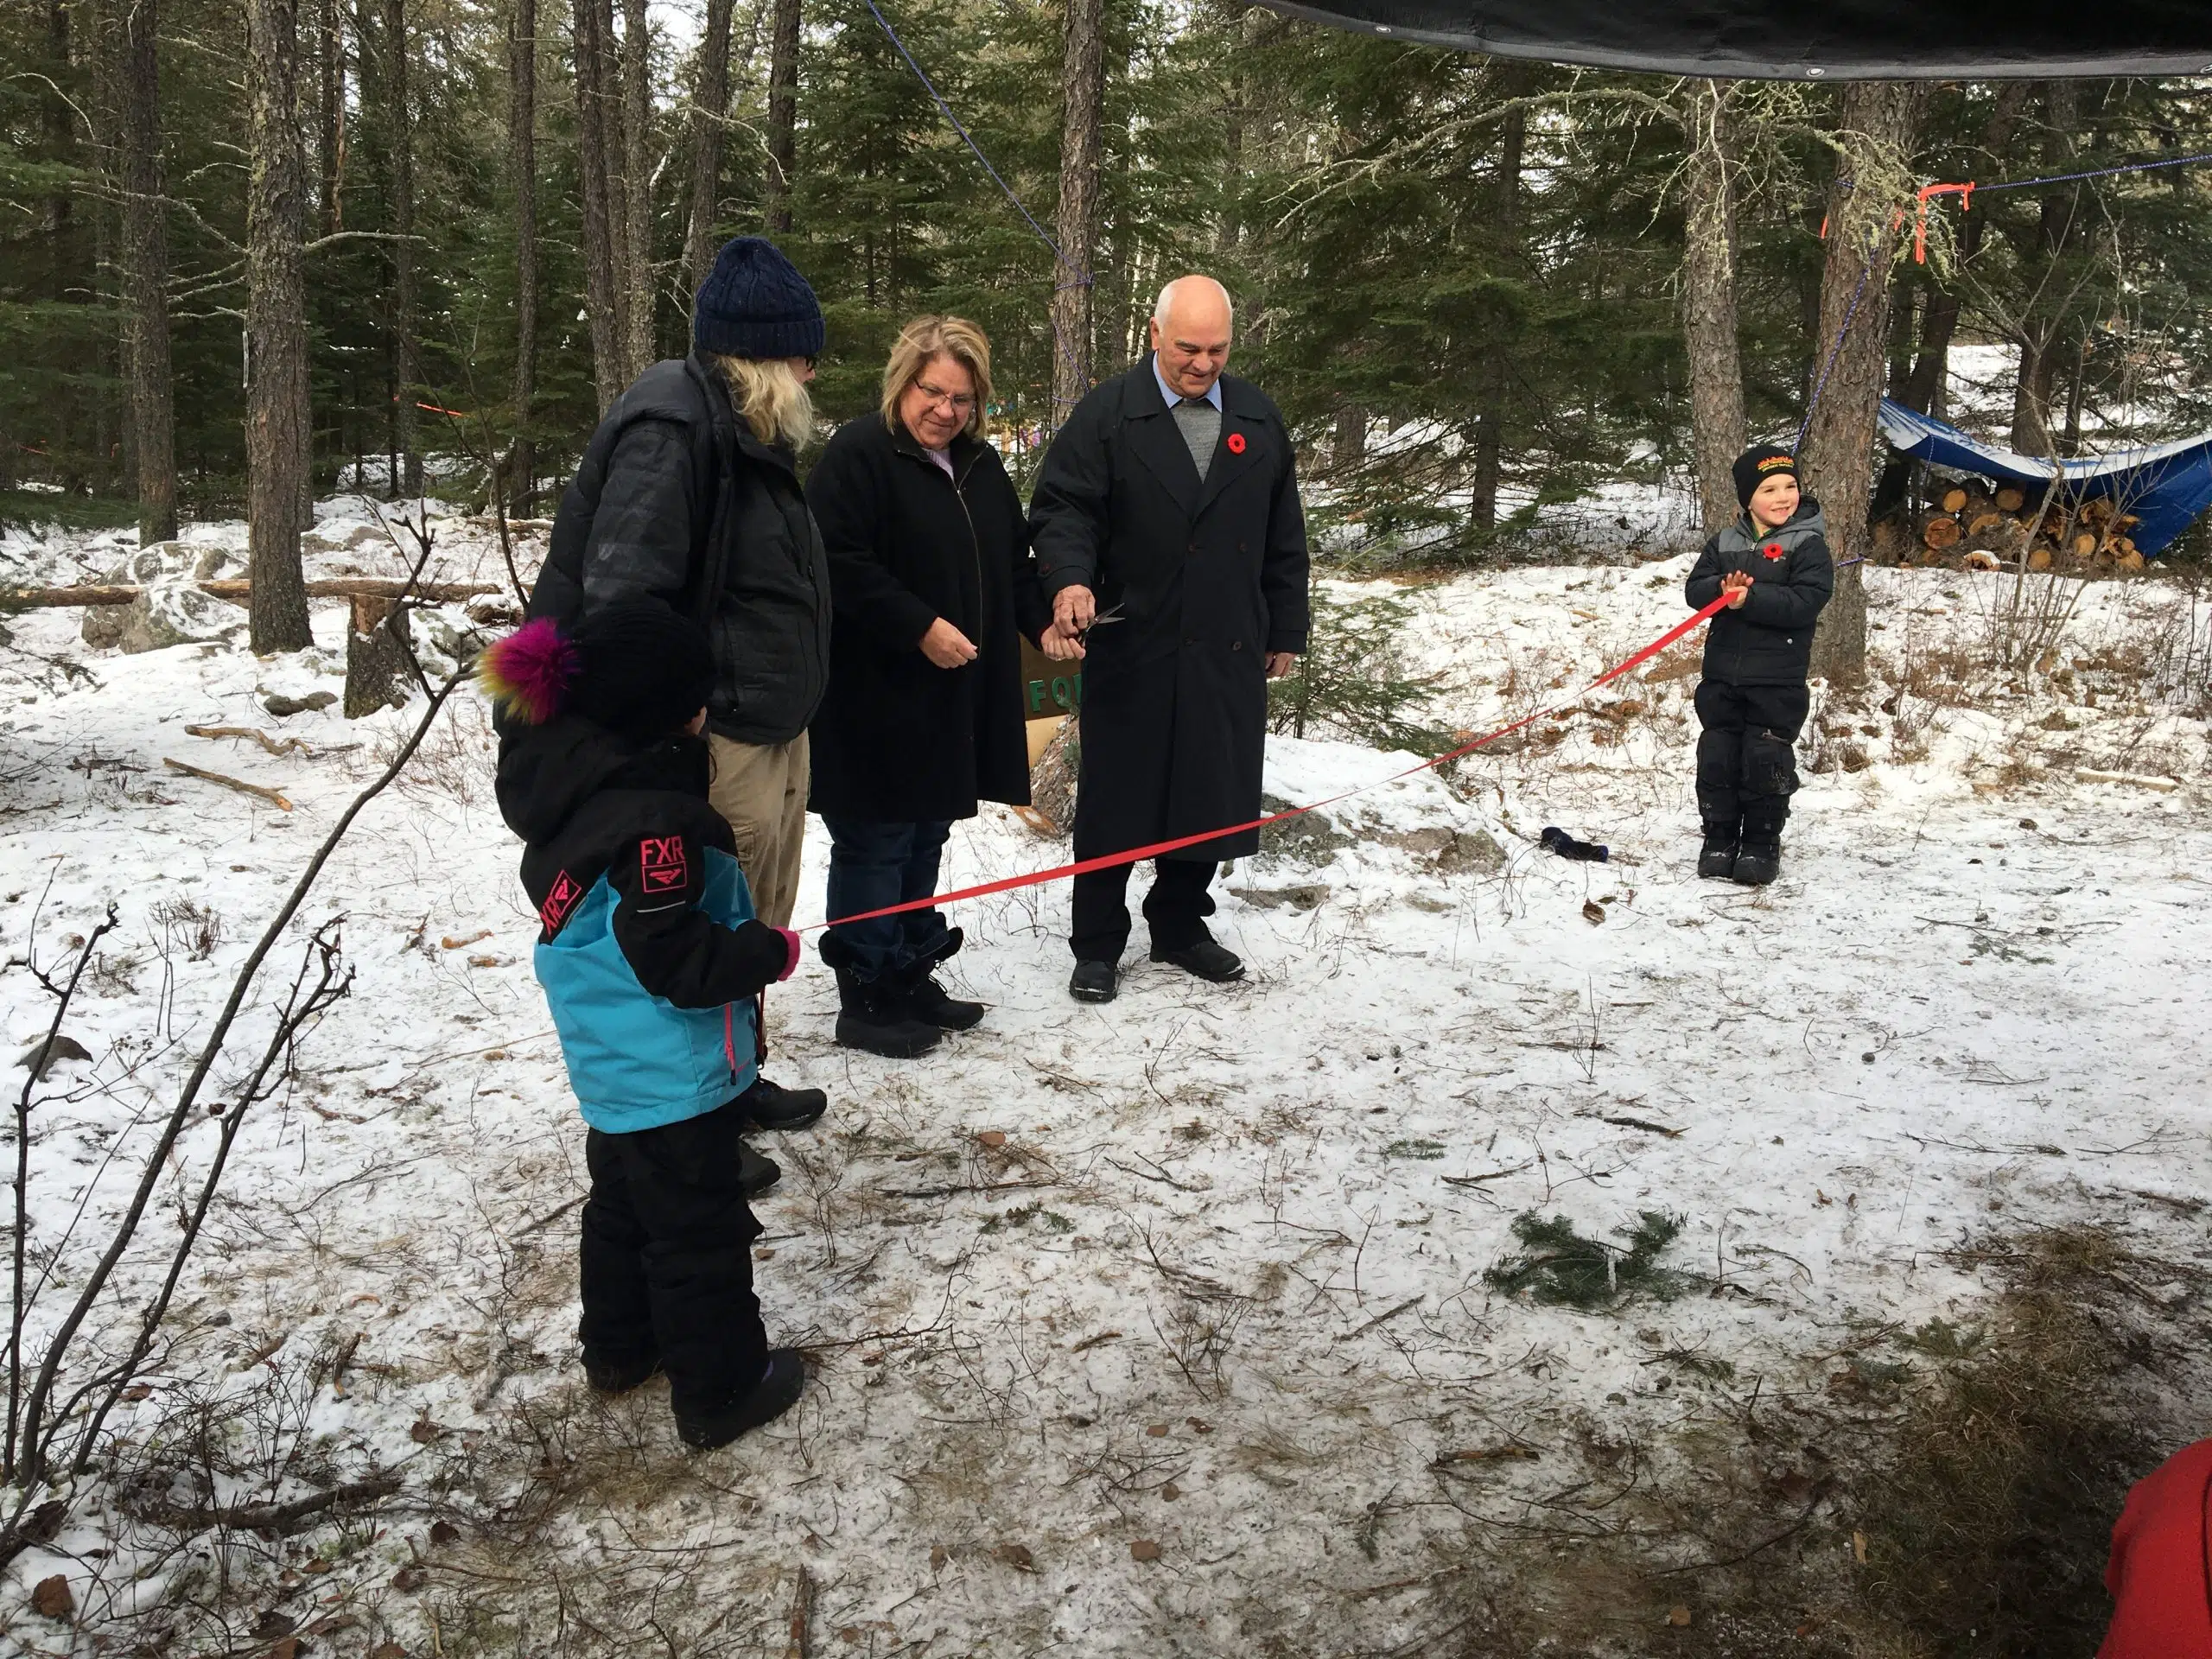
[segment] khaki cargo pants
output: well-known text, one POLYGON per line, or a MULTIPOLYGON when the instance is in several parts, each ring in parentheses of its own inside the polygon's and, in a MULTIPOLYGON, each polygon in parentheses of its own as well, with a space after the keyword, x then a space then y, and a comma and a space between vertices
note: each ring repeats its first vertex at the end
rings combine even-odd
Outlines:
POLYGON ((789 927, 798 892, 809 786, 809 739, 804 732, 785 744, 759 746, 741 743, 711 733, 708 734, 713 770, 709 802, 732 828, 739 864, 746 875, 758 918, 772 926, 789 927))

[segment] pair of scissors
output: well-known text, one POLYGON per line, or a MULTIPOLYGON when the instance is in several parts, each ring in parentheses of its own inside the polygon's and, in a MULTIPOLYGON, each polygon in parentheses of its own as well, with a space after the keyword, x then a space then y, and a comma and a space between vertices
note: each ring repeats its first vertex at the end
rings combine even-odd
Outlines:
POLYGON ((1096 613, 1090 620, 1077 635, 1078 640, 1085 639, 1091 629, 1096 626, 1117 622, 1124 619, 1122 604, 1118 602, 1104 611, 1096 613))

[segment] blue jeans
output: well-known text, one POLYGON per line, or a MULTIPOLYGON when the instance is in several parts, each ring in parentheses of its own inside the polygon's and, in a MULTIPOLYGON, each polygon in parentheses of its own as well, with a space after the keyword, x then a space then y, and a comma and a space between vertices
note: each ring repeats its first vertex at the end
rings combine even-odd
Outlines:
MULTIPOLYGON (((946 821, 887 823, 824 818, 832 842, 827 882, 827 914, 835 918, 926 897, 937 890, 942 851, 951 825, 946 821)), ((831 931, 852 954, 855 972, 865 982, 907 968, 940 946, 949 931, 941 912, 932 907, 831 928, 831 931)))

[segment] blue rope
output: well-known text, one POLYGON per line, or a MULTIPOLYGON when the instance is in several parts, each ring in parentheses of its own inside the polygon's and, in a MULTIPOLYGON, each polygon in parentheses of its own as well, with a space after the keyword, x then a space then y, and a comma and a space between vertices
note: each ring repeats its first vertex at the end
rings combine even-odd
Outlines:
POLYGON ((2122 174, 2212 162, 2212 151, 2186 156, 2139 163, 2126 164, 2065 175, 1974 187, 1977 194, 2078 181, 2122 174))
POLYGON ((1801 453, 1813 417, 1826 384, 1854 316, 1872 269, 1872 261, 1870 257, 1866 263, 1834 342, 1814 387, 1793 450, 1801 453))

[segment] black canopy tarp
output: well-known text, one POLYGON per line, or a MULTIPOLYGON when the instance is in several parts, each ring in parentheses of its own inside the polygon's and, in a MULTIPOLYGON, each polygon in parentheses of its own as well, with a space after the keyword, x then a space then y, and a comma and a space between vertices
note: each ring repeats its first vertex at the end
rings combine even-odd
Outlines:
POLYGON ((1279 12, 1405 40, 1501 55, 1604 67, 1694 75, 1776 79, 1930 79, 2212 73, 2212 0, 1335 0, 1335 3, 1261 0, 1279 12))

